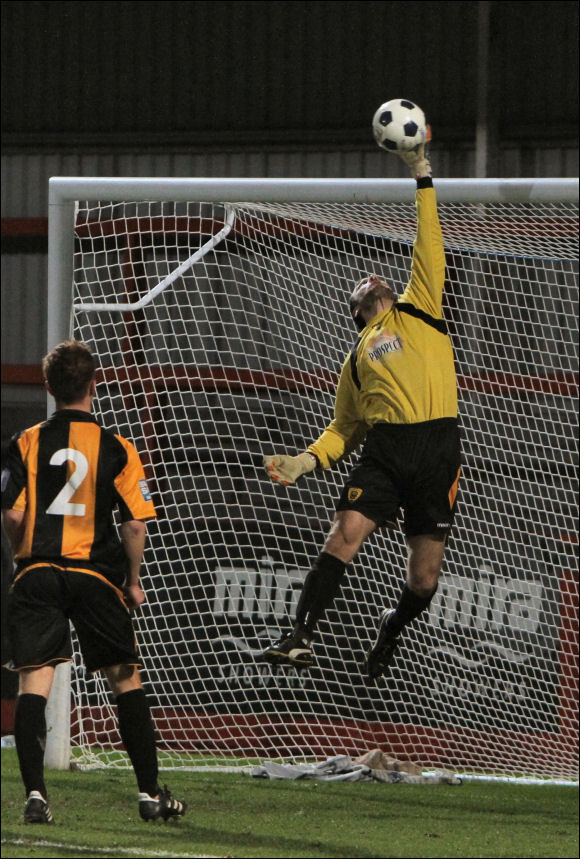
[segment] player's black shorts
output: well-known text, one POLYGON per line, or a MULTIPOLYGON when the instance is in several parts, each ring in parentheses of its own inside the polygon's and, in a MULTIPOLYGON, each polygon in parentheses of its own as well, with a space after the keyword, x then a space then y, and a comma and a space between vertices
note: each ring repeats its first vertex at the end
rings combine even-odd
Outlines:
POLYGON ((460 438, 457 420, 452 417, 413 424, 377 424, 368 431, 359 462, 351 469, 336 510, 355 510, 382 526, 387 524, 395 526, 402 507, 404 514, 403 529, 407 537, 428 534, 449 535, 453 523, 460 467, 460 438))
POLYGON ((10 589, 7 606, 9 639, 12 652, 12 661, 9 666, 14 669, 40 667, 70 660, 72 656, 69 619, 75 628, 86 669, 90 672, 113 665, 124 664, 140 665, 131 618, 120 591, 94 575, 50 565, 34 565, 20 574, 10 589))

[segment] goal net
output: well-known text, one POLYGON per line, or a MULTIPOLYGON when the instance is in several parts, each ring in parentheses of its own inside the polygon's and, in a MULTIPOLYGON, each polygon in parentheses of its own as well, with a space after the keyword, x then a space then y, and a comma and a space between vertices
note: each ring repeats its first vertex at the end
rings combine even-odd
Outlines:
MULTIPOLYGON (((382 609, 395 604, 404 579, 406 548, 401 530, 382 530, 371 537, 350 568, 340 595, 318 629, 313 669, 304 673, 259 662, 258 653, 289 627, 304 579, 326 536, 349 462, 285 488, 271 483, 261 465, 264 454, 301 452, 331 421, 339 368, 357 336, 347 312, 352 284, 370 271, 383 274, 400 294, 408 281, 415 228, 414 183, 381 181, 366 187, 368 202, 340 202, 336 188, 325 203, 319 190, 293 202, 290 189, 277 200, 275 187, 241 196, 167 200, 169 191, 124 200, 102 180, 96 197, 75 202, 72 333, 93 347, 100 367, 96 416, 104 426, 132 440, 143 458, 159 517, 149 525, 143 582, 149 600, 134 616, 163 767, 238 766, 270 759, 295 762, 376 749, 424 767, 477 774, 573 780, 577 778, 577 478, 578 310, 577 187, 531 181, 530 185, 436 182, 448 269, 443 308, 455 349, 464 463, 455 528, 447 551, 439 589, 428 612, 406 629, 395 663, 384 680, 369 687, 361 669, 382 609)), ((115 706, 100 677, 86 674, 75 645, 71 702, 71 750, 77 766, 128 766, 117 731, 115 706)))

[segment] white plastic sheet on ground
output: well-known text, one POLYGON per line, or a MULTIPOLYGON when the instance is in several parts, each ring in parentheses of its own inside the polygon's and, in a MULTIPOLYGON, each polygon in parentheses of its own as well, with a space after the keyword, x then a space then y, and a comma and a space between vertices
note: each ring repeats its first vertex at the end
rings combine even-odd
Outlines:
POLYGON ((385 755, 379 750, 373 750, 353 760, 349 755, 338 755, 319 763, 307 764, 283 764, 273 761, 265 761, 262 765, 254 767, 251 772, 252 777, 261 778, 297 780, 352 781, 377 781, 389 783, 431 784, 435 783, 454 784, 461 784, 461 779, 449 772, 423 773, 422 768, 413 762, 395 760, 385 755))

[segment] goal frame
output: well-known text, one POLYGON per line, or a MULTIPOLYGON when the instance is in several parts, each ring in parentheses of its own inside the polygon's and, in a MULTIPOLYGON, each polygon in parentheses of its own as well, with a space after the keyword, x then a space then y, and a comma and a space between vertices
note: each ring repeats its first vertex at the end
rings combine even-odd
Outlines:
MULTIPOLYGON (((326 179, 190 178, 54 177, 49 180, 48 220, 47 349, 71 336, 73 317, 73 261, 76 202, 80 200, 101 200, 111 202, 133 201, 231 203, 394 203, 409 202, 413 187, 412 179, 326 179)), ((579 179, 548 179, 439 179, 435 181, 438 201, 442 203, 476 203, 579 202, 579 179)), ((47 738, 45 762, 49 768, 68 769, 71 757, 70 734, 70 664, 61 664, 57 669, 47 711, 47 738)), ((129 305, 118 307, 118 312, 132 310, 129 305)), ((51 401, 47 399, 48 411, 52 408, 51 401)))
MULTIPOLYGON (((232 203, 240 202, 265 203, 271 202, 386 203, 408 202, 412 179, 307 179, 219 178, 203 179, 96 177, 52 177, 49 181, 48 212, 48 293, 47 342, 49 346, 71 335, 75 202, 81 199, 102 199, 110 202, 135 201, 207 202, 232 203)), ((486 203, 557 202, 579 202, 579 180, 562 178, 546 179, 444 179, 436 179, 438 202, 486 203)))

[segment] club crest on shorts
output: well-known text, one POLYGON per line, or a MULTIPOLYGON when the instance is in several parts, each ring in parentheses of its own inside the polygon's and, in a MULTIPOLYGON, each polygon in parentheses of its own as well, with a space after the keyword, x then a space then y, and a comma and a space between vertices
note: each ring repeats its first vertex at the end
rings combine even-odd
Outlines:
POLYGON ((359 488, 349 488, 348 493, 348 502, 355 502, 359 499, 363 492, 363 490, 359 488))

